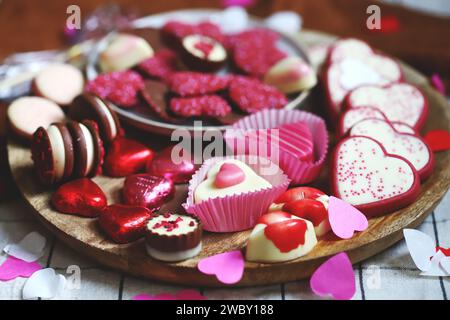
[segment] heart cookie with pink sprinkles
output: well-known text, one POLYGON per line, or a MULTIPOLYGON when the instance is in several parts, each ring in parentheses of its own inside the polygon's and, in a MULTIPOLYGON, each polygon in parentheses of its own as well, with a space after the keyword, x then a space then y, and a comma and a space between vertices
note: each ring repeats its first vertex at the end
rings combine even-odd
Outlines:
POLYGON ((353 136, 341 140, 335 149, 332 162, 332 191, 335 196, 351 204, 368 216, 373 216, 390 213, 407 206, 416 200, 420 191, 420 179, 418 173, 409 161, 397 155, 389 154, 381 144, 372 138, 360 136, 353 136))

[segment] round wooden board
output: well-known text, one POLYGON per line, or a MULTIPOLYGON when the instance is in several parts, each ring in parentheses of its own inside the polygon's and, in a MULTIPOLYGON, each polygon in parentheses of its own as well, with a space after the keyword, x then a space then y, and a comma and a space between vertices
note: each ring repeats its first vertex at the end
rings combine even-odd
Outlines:
MULTIPOLYGON (((178 263, 163 263, 152 259, 146 255, 142 240, 126 245, 117 245, 106 238, 98 229, 96 220, 61 214, 54 211, 49 204, 51 192, 43 189, 37 182, 32 166, 29 149, 11 141, 8 146, 9 158, 12 174, 22 194, 40 220, 60 239, 76 250, 107 266, 138 276, 179 284, 203 286, 223 286, 214 277, 201 274, 196 267, 199 259, 219 253, 244 247, 250 231, 226 234, 218 234, 206 233, 203 242, 203 249, 198 257, 178 263)), ((402 238, 402 228, 415 228, 429 215, 443 197, 450 185, 450 152, 436 153, 436 166, 433 174, 422 186, 422 191, 417 201, 408 207, 389 215, 370 219, 369 228, 349 240, 340 240, 331 235, 322 238, 310 254, 294 261, 277 264, 263 264, 246 262, 244 276, 236 286, 249 286, 293 281, 308 277, 326 258, 339 252, 346 251, 354 264, 384 250, 402 238)), ((424 132, 434 129, 450 130, 450 108, 445 98, 432 88, 424 77, 406 65, 402 65, 408 82, 415 84, 422 88, 429 100, 430 111, 424 132)), ((108 197, 109 203, 120 203, 120 190, 124 179, 114 179, 101 176, 94 179, 103 189, 108 197)), ((303 31, 298 39, 309 45, 332 41, 333 37, 313 32, 303 31)), ((176 198, 163 209, 178 211, 186 196, 186 186, 178 186, 176 198)), ((325 181, 327 173, 325 171, 319 185, 325 181)))

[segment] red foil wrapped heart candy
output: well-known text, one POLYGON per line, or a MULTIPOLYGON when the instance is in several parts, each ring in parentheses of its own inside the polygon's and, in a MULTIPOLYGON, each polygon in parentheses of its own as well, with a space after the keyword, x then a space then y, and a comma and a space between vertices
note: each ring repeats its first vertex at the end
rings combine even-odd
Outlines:
POLYGON ((121 137, 119 137, 113 141, 105 159, 104 170, 107 175, 114 177, 122 177, 134 174, 144 170, 147 163, 153 159, 153 151, 144 145, 136 141, 121 137))
POLYGON ((122 244, 134 241, 138 239, 144 235, 145 225, 147 221, 151 218, 151 211, 143 207, 123 205, 110 205, 103 211, 98 220, 100 228, 114 241, 122 244))
POLYGON ((195 172, 196 167, 192 160, 192 156, 187 151, 176 146, 170 146, 154 156, 152 161, 149 162, 147 166, 147 173, 156 176, 171 179, 176 183, 187 183, 195 172))
POLYGON ((164 203, 164 202, 173 197, 174 193, 174 184, 171 179, 153 176, 149 174, 139 174, 130 176, 125 179, 124 186, 122 192, 124 203, 129 205, 142 206, 146 207, 151 210, 158 210, 164 203))
POLYGON ((81 178, 61 185, 53 194, 51 198, 51 203, 56 210, 62 213, 79 215, 85 217, 96 217, 104 210, 107 205, 107 200, 105 194, 98 185, 88 178, 81 178))

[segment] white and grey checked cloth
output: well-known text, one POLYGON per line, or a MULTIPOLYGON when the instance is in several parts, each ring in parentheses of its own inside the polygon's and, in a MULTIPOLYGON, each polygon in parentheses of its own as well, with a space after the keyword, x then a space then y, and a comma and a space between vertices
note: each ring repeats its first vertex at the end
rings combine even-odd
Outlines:
MULTIPOLYGON (((71 276, 69 266, 77 265, 80 269, 80 285, 63 291, 57 298, 62 299, 76 299, 127 300, 140 293, 154 294, 175 292, 186 287, 178 287, 154 281, 132 277, 106 268, 86 258, 57 240, 41 226, 38 222, 34 220, 33 215, 21 200, 0 204, 0 249, 10 242, 17 242, 30 232, 36 230, 46 236, 48 240, 45 254, 39 261, 43 266, 54 268, 57 272, 67 276, 71 276)), ((420 276, 411 259, 403 240, 384 252, 354 266, 357 285, 357 291, 353 299, 443 299, 447 300, 450 290, 450 278, 426 277, 420 276)), ((222 289, 202 288, 190 288, 198 290, 210 299, 320 299, 311 292, 308 280, 276 285, 245 288, 226 288, 222 289)), ((450 248, 450 192, 447 193, 443 200, 435 210, 419 228, 436 240, 437 245, 450 248)), ((14 281, 0 282, 0 299, 21 299, 22 290, 26 279, 17 277, 14 281)), ((6 256, 3 252, 0 256, 0 265, 5 260, 6 256)))

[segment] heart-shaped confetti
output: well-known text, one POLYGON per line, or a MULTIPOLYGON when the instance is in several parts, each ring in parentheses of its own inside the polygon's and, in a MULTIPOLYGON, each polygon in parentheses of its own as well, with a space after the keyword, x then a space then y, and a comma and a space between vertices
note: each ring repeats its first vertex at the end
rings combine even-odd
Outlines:
POLYGON ((66 280, 64 276, 59 274, 56 274, 54 269, 50 268, 46 268, 36 272, 27 280, 23 289, 23 299, 27 300, 32 299, 40 298, 45 299, 51 299, 55 297, 63 290, 65 286, 66 280))
POLYGON ((221 188, 225 188, 233 186, 239 184, 245 180, 245 174, 243 170, 235 164, 229 163, 224 163, 221 167, 215 178, 215 183, 216 187, 221 188))
POLYGON ((60 186, 51 198, 51 203, 56 210, 62 213, 73 214, 88 217, 96 217, 103 211, 107 204, 106 196, 99 186, 91 180, 87 178, 74 180, 60 186))
POLYGON ((8 281, 14 279, 18 277, 28 278, 37 271, 42 269, 42 267, 39 263, 35 262, 27 262, 16 258, 11 256, 9 256, 3 263, 0 267, 0 281, 8 281))
POLYGON ((441 93, 442 95, 446 96, 446 91, 445 86, 440 76, 436 73, 434 74, 433 74, 431 78, 431 82, 435 89, 441 93))
POLYGON ((334 234, 339 237, 343 239, 348 239, 352 238, 355 231, 363 231, 367 229, 368 225, 368 221, 365 215, 355 208, 346 202, 333 196, 329 196, 329 204, 328 211, 331 228, 334 234))
POLYGON ((418 269, 425 272, 429 270, 431 266, 431 258, 435 255, 436 251, 436 246, 435 242, 431 237, 424 233, 420 231, 413 229, 404 229, 403 232, 407 247, 409 251, 414 263, 418 269))
POLYGON ((218 280, 222 283, 227 284, 233 284, 239 282, 243 276, 245 263, 242 254, 240 250, 236 250, 219 254, 205 258, 200 260, 197 266, 200 272, 209 275, 215 275, 218 280))
POLYGON ((433 152, 445 151, 450 150, 450 134, 448 131, 444 130, 434 130, 427 132, 425 136, 424 137, 425 140, 428 144, 433 152))
POLYGON ((46 243, 46 238, 34 231, 25 236, 19 243, 9 244, 4 247, 3 251, 9 255, 27 262, 32 262, 38 260, 44 254, 44 250, 46 243))
POLYGON ((175 293, 176 294, 166 293, 162 293, 154 295, 144 294, 140 294, 133 297, 132 300, 206 300, 206 297, 205 297, 199 292, 195 290, 185 289, 175 293))
POLYGON ((356 289, 355 277, 351 262, 345 251, 334 256, 325 262, 315 271, 310 280, 310 287, 314 293, 322 297, 331 295, 334 299, 343 300, 349 300, 354 296, 356 289))

